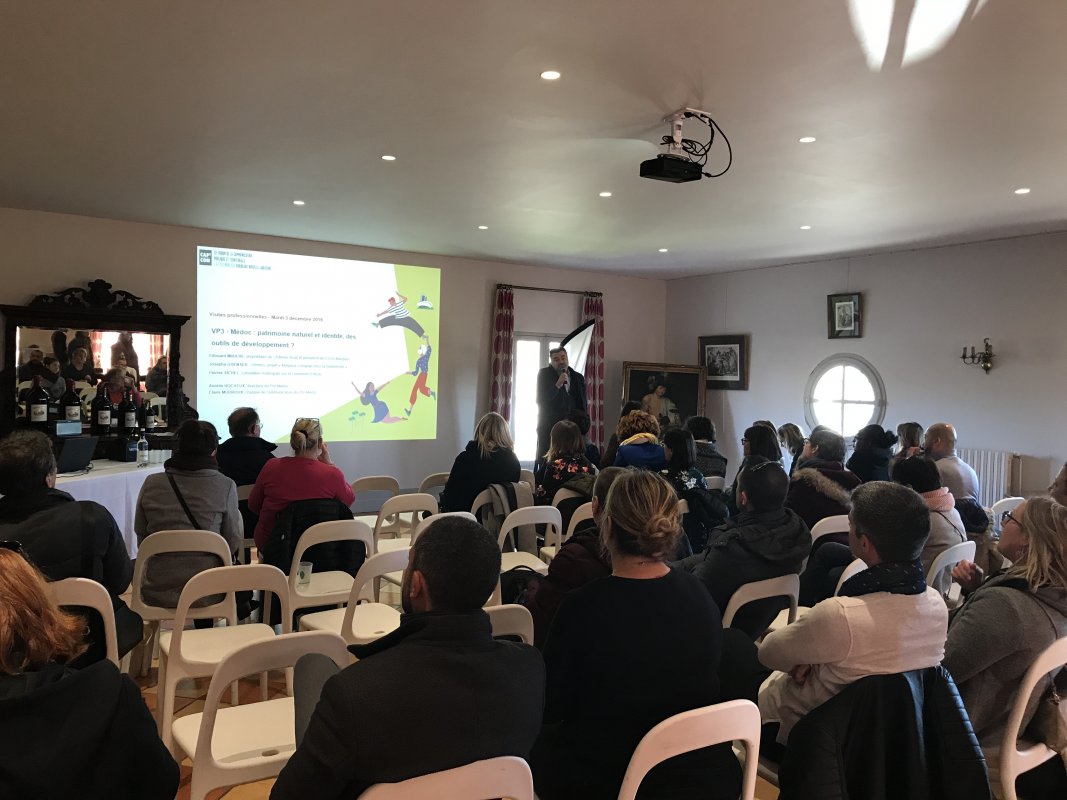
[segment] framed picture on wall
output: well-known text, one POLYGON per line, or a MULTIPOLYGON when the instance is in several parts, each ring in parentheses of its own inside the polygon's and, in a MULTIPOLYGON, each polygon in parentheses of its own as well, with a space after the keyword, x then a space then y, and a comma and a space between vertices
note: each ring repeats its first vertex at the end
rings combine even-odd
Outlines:
POLYGON ((832 294, 827 296, 827 313, 828 339, 849 338, 862 338, 862 296, 859 292, 847 294, 832 294))
POLYGON ((641 401, 643 409, 657 418, 662 428, 681 425, 690 417, 704 414, 704 393, 705 373, 704 367, 684 365, 635 362, 626 361, 623 365, 623 401, 641 401))
POLYGON ((706 336, 699 337, 699 362, 706 371, 706 380, 705 385, 707 389, 734 390, 748 390, 748 336, 743 334, 728 335, 706 336))

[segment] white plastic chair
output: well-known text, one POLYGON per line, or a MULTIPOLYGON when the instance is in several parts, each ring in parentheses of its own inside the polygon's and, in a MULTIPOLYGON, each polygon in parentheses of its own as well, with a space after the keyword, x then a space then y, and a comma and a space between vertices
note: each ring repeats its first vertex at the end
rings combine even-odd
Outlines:
POLYGON ((420 493, 431 493, 431 489, 442 488, 446 485, 450 472, 437 472, 429 475, 421 481, 418 491, 420 493))
POLYGON ((678 504, 678 508, 679 514, 683 516, 689 513, 689 505, 687 499, 679 499, 678 504))
POLYGON ((167 403, 167 397, 155 397, 148 401, 148 405, 154 408, 166 407, 167 403))
MULTIPOLYGON (((249 552, 249 562, 251 559, 251 551, 255 546, 254 538, 243 538, 241 547, 237 555, 237 559, 239 563, 245 563, 245 552, 249 552)), ((251 492, 254 487, 254 484, 237 485, 236 490, 238 502, 245 501, 249 499, 251 492)))
POLYGON ((811 529, 811 533, 813 545, 817 539, 825 535, 835 533, 847 533, 849 530, 848 514, 844 515, 837 515, 826 517, 818 521, 811 529))
POLYGON ((840 577, 834 593, 835 596, 839 595, 841 588, 845 581, 867 568, 866 563, 860 559, 855 559, 845 568, 840 577))
MULTIPOLYGON (((927 585, 941 591, 940 587, 944 573, 949 572, 962 560, 973 561, 976 553, 976 543, 972 541, 964 541, 946 549, 939 554, 931 565, 927 578, 927 585)), ((947 591, 941 592, 947 602, 952 592, 953 583, 949 580, 949 587, 947 591)), ((955 605, 954 601, 949 605, 955 605)))
POLYGON ((533 471, 526 469, 520 469, 520 482, 525 482, 529 484, 531 488, 536 487, 536 480, 533 471))
MULTIPOLYGON (((373 554, 373 533, 366 523, 355 520, 335 520, 311 525, 298 539, 288 578, 291 614, 303 608, 335 604, 340 605, 347 602, 354 578, 343 570, 316 571, 313 566, 309 584, 305 587, 299 586, 299 563, 308 549, 322 543, 350 541, 364 543, 366 559, 373 554)), ((269 619, 269 601, 265 601, 264 619, 269 619)))
POLYGON ((1013 511, 1026 500, 1021 497, 1009 497, 1000 500, 994 503, 991 509, 991 513, 993 520, 993 528, 994 534, 999 535, 1002 529, 1002 524, 1001 520, 1004 513, 1008 511, 1013 511))
MULTIPOLYGON (((579 522, 592 517, 591 510, 591 501, 580 506, 573 512, 566 536, 557 536, 554 545, 550 535, 555 529, 546 530, 545 545, 539 549, 539 554, 546 564, 551 562, 564 542, 568 540, 573 532, 575 524, 574 520, 578 515, 579 510, 588 508, 588 516, 583 515, 579 522)), ((559 504, 564 500, 576 497, 583 497, 579 493, 565 489, 559 489, 553 499, 552 506, 558 508, 559 504)))
POLYGON ((573 513, 569 522, 567 531, 563 541, 566 542, 572 537, 581 523, 588 521, 593 520, 592 502, 588 502, 578 507, 573 513))
POLYGON ((488 488, 483 490, 477 495, 472 503, 471 512, 478 519, 480 519, 479 512, 484 507, 493 503, 492 491, 488 488))
POLYGON ((397 783, 375 784, 359 795, 358 800, 425 800, 429 798, 446 798, 450 800, 485 800, 489 798, 504 798, 508 800, 535 800, 532 776, 528 764, 521 758, 514 756, 504 756, 484 760, 448 770, 418 777, 397 783))
POLYGON ((754 798, 761 725, 759 711, 755 704, 747 700, 734 700, 681 713, 659 723, 642 738, 632 755, 621 785, 618 800, 635 800, 642 780, 653 767, 680 754, 726 742, 741 741, 744 745, 745 753, 741 800, 750 800, 754 798))
POLYGON ((725 478, 721 476, 706 477, 706 481, 709 490, 722 490, 725 485, 725 478))
MULTIPOLYGON (((473 521, 477 521, 473 514, 466 512, 442 512, 421 520, 411 536, 410 543, 412 546, 420 535, 434 522, 445 517, 459 517, 473 521)), ((382 575, 381 579, 396 586, 400 586, 402 582, 402 570, 382 575)), ((376 582, 375 587, 375 599, 377 602, 378 596, 378 588, 376 582)), ((392 542, 387 540, 386 545, 392 542)))
POLYGON ((1067 662, 1067 636, 1054 642, 1034 661, 1020 683, 1000 745, 984 749, 987 761, 990 768, 990 781, 996 795, 1002 800, 1017 800, 1015 781, 1018 776, 1037 767, 1059 754, 1042 743, 1020 739, 1022 723, 1028 703, 1035 689, 1047 675, 1064 667, 1067 662))
POLYGON ((376 554, 368 559, 359 570, 353 583, 345 608, 306 614, 300 620, 300 630, 312 630, 325 631, 341 635, 348 644, 363 644, 371 642, 395 630, 400 625, 400 613, 391 606, 376 602, 361 602, 363 589, 375 579, 388 573, 404 569, 408 562, 409 548, 376 554))
POLYGON ((485 610, 491 620, 493 637, 510 636, 517 636, 526 644, 532 645, 534 641, 534 623, 530 611, 522 605, 508 604, 485 607, 485 610))
POLYGON ((70 578, 47 583, 53 601, 58 605, 66 607, 82 607, 92 609, 99 613, 103 621, 106 658, 122 669, 118 655, 117 634, 112 600, 106 588, 94 580, 83 578, 70 578))
POLYGON ((144 391, 140 393, 141 395, 142 403, 150 403, 150 401, 159 397, 158 393, 148 391, 144 391))
MULTIPOLYGON (((220 561, 220 565, 229 565, 231 557, 226 540, 217 533, 209 531, 183 530, 159 531, 148 536, 141 542, 135 562, 130 608, 141 616, 149 625, 149 635, 144 644, 144 653, 138 674, 146 676, 159 641, 160 622, 175 619, 177 609, 148 605, 143 598, 143 584, 147 567, 153 557, 167 553, 190 553, 215 555, 220 561)), ((236 625, 236 608, 234 595, 230 593, 221 603, 188 610, 187 618, 226 618, 230 624, 236 625)))
MULTIPOLYGON (((238 626, 234 622, 224 627, 184 631, 191 604, 202 597, 225 592, 231 605, 234 591, 258 590, 275 593, 280 601, 282 633, 289 633, 291 628, 288 591, 284 574, 274 566, 259 564, 212 568, 193 576, 182 591, 174 619, 174 630, 161 633, 158 689, 160 735, 165 745, 174 753, 172 732, 175 692, 178 682, 183 679, 211 676, 224 658, 237 649, 250 643, 275 638, 274 629, 268 624, 254 623, 238 626)), ((267 695, 266 673, 261 676, 261 690, 264 701, 267 695)), ((237 705, 237 686, 233 684, 232 704, 237 705)))
POLYGON ((321 632, 306 632, 275 637, 243 646, 224 657, 215 671, 208 688, 203 711, 180 718, 173 723, 174 740, 180 753, 193 759, 190 800, 203 800, 211 790, 276 777, 295 750, 294 700, 290 696, 227 708, 218 708, 225 686, 249 674, 291 668, 300 657, 308 653, 321 653, 332 659, 341 669, 351 662, 344 641, 339 636, 321 632))
MULTIPOLYGON (((388 492, 391 498, 401 493, 399 483, 393 476, 368 476, 354 480, 350 485, 355 495, 354 506, 361 493, 370 492, 388 492)), ((357 518, 373 526, 378 515, 368 514, 358 514, 357 518)), ((390 520, 391 525, 396 520, 390 520)))
POLYGON ((373 536, 375 545, 374 553, 407 548, 412 542, 398 540, 401 534, 413 534, 421 520, 421 513, 428 512, 431 516, 438 513, 439 509, 437 500, 432 494, 424 493, 402 494, 391 498, 382 505, 374 526, 373 536), (391 540, 384 540, 380 537, 386 533, 391 533, 395 538, 391 540), (404 519, 403 514, 410 514, 409 519, 404 519))
POLYGON ((780 597, 788 597, 789 605, 787 625, 796 621, 800 586, 799 575, 793 574, 784 576, 747 583, 739 587, 731 597, 723 614, 722 627, 727 628, 731 627, 735 616, 742 607, 757 600, 780 597))
MULTIPOLYGON (((531 506, 512 511, 505 519, 501 526, 498 536, 498 545, 502 550, 504 543, 512 531, 522 526, 543 524, 547 526, 545 535, 546 543, 553 535, 558 542, 561 537, 562 519, 559 510, 553 506, 531 506)), ((529 567, 543 574, 547 573, 547 564, 532 553, 521 551, 502 553, 501 572, 506 571, 521 565, 529 567)))

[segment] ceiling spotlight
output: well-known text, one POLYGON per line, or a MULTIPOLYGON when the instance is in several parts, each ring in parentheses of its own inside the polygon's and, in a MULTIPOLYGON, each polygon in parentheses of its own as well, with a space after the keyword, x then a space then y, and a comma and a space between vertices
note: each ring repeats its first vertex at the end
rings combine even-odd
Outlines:
POLYGON ((608 191, 603 191, 599 193, 599 196, 603 198, 611 197, 612 196, 612 192, 608 191))
POLYGON ((666 253, 669 252, 668 248, 660 248, 659 247, 658 252, 662 253, 666 253))
POLYGON ((293 201, 293 205, 296 206, 303 206, 306 204, 305 201, 297 199, 293 201))
POLYGON ((384 161, 395 161, 396 157, 393 155, 382 155, 381 158, 384 161))
POLYGON ((478 228, 480 230, 488 230, 488 226, 484 225, 479 225, 478 228))
POLYGON ((561 72, 554 70, 546 70, 541 73, 540 76, 543 79, 547 81, 553 81, 558 80, 561 76, 561 72))
POLYGON ((1017 195, 1023 195, 1031 193, 1031 189, 1026 187, 1015 189, 1014 192, 1017 195))
POLYGON ((816 141, 816 138, 812 136, 806 136, 799 139, 799 143, 812 143, 816 141))
POLYGON ((810 230, 812 226, 808 225, 803 225, 799 227, 802 230, 810 230))

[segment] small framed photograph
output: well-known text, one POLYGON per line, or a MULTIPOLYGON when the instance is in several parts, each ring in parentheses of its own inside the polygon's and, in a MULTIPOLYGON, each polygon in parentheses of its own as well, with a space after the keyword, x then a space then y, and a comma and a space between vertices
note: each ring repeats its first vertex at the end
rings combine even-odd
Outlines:
POLYGON ((827 313, 828 339, 849 338, 860 338, 862 334, 862 295, 858 293, 832 294, 827 296, 827 313))
POLYGON ((748 336, 742 334, 699 337, 699 363, 706 369, 706 389, 741 390, 748 390, 748 336))
POLYGON ((623 401, 641 401, 643 409, 657 418, 662 428, 683 425, 690 417, 704 414, 705 400, 704 384, 706 375, 703 367, 683 365, 634 362, 626 361, 623 365, 623 401))

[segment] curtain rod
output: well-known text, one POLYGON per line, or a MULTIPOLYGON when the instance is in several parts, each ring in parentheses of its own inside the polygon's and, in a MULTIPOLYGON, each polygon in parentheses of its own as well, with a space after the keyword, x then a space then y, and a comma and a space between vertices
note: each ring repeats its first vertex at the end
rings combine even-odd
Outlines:
POLYGON ((603 297, 602 293, 598 292, 582 290, 569 290, 527 286, 522 286, 506 284, 497 284, 498 289, 502 288, 544 292, 569 294, 598 297, 603 297))

